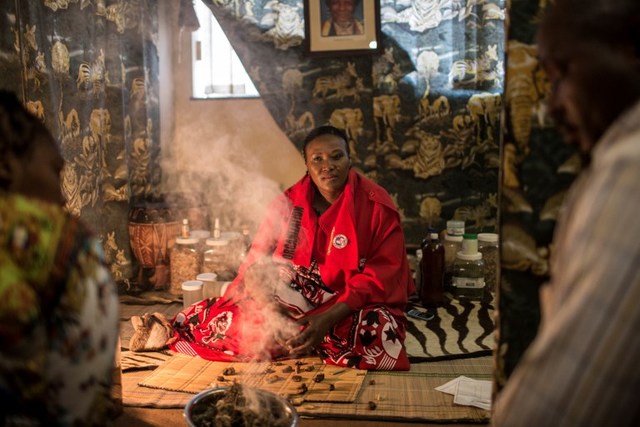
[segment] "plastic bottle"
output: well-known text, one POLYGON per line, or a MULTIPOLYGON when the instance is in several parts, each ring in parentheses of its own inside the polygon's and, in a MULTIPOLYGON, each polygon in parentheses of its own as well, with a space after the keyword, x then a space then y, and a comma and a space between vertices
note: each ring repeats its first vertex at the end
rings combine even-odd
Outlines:
POLYGON ((435 307, 441 305, 444 299, 444 247, 440 241, 437 233, 431 233, 430 238, 422 248, 421 274, 422 280, 421 290, 420 295, 424 307, 435 307))
POLYGON ((214 226, 212 235, 214 239, 219 239, 221 235, 221 231, 220 222, 219 218, 216 217, 214 221, 214 226))
POLYGON ((445 254, 445 262, 444 285, 445 292, 452 292, 452 283, 453 266, 458 252, 462 250, 462 244, 463 236, 453 235, 446 234, 443 243, 445 254))
POLYGON ((422 286, 422 249, 416 249, 416 265, 414 278, 414 282, 416 287, 416 291, 417 295, 420 295, 421 290, 422 286))
POLYGON ((181 238, 189 238, 190 236, 190 227, 189 220, 185 217, 182 221, 180 235, 181 238))
POLYGON ((478 250, 477 234, 465 234, 462 243, 462 250, 457 253, 453 268, 452 283, 452 292, 454 297, 458 299, 466 299, 479 300, 483 298, 485 290, 484 269, 484 262, 481 254, 478 250))

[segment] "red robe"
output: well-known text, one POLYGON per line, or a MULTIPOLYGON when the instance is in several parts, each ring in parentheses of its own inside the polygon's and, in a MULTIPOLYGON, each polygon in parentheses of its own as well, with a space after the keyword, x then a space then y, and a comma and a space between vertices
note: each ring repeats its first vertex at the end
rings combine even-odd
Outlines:
POLYGON ((274 338, 264 333, 265 315, 257 310, 262 307, 250 299, 243 290, 243 278, 248 267, 265 256, 270 256, 275 262, 307 267, 317 264, 321 279, 320 286, 302 286, 306 307, 284 300, 284 305, 292 311, 312 313, 322 312, 334 304, 342 302, 352 309, 352 314, 335 325, 317 348, 326 363, 356 367, 362 369, 408 370, 409 364, 404 346, 405 324, 404 310, 409 296, 415 289, 409 271, 399 213, 387 192, 379 185, 351 170, 344 191, 335 203, 319 217, 311 207, 316 187, 307 175, 272 203, 254 239, 251 249, 237 276, 222 298, 215 301, 206 300, 184 310, 175 319, 178 341, 172 345, 173 349, 215 360, 241 360, 282 356, 282 349, 274 345, 258 351, 252 350, 259 343, 268 344, 274 338), (223 330, 216 325, 221 319, 223 330))

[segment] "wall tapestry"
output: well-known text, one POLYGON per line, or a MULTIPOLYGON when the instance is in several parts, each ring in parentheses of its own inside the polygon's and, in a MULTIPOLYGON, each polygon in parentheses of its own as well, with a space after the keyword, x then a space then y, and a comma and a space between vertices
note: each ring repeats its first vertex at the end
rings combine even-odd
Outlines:
POLYGON ((330 123, 346 131, 354 167, 387 188, 401 210, 408 244, 417 247, 430 226, 442 230, 447 219, 464 219, 469 231, 492 231, 496 229, 499 158, 500 115, 503 89, 505 5, 502 0, 413 0, 381 0, 380 5, 382 50, 379 54, 320 58, 308 56, 304 46, 304 0, 204 0, 221 25, 276 121, 297 147, 301 148, 304 136, 314 126, 330 123))

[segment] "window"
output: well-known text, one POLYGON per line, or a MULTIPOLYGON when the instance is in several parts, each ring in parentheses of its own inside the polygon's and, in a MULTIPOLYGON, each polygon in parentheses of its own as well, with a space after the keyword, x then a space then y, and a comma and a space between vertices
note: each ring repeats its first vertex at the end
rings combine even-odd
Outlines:
POLYGON ((192 33, 192 67, 193 71, 192 82, 192 94, 194 98, 259 97, 259 94, 210 9, 199 0, 193 3, 201 27, 192 33))

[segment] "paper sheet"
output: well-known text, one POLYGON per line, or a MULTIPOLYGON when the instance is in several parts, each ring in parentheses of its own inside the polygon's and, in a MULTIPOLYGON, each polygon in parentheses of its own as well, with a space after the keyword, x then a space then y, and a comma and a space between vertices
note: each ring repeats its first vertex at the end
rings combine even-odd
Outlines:
POLYGON ((435 388, 437 390, 454 396, 454 403, 461 405, 472 406, 487 410, 491 409, 492 382, 484 380, 477 380, 463 376, 461 376, 435 388))

